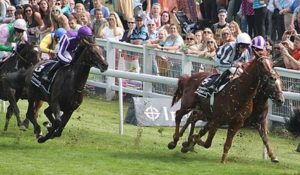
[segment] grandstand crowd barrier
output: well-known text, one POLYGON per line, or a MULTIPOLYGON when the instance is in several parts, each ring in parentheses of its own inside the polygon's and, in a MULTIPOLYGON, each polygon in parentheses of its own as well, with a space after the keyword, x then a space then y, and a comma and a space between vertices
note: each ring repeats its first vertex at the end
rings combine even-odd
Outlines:
MULTIPOLYGON (((144 45, 139 45, 139 46, 121 42, 109 41, 101 39, 96 39, 97 43, 103 48, 109 65, 109 70, 102 74, 101 75, 99 70, 92 68, 90 74, 89 79, 86 85, 98 88, 102 88, 106 90, 106 99, 111 100, 119 89, 119 84, 116 78, 122 78, 122 82, 123 92, 140 96, 149 97, 168 97, 172 96, 177 86, 177 79, 180 75, 185 74, 191 75, 192 73, 202 71, 214 72, 214 63, 211 59, 203 58, 193 55, 187 55, 181 52, 171 52, 150 48, 144 45), (132 67, 138 65, 139 67, 132 67)), ((291 70, 282 68, 275 68, 280 75, 283 82, 283 87, 285 99, 285 103, 282 107, 278 107, 269 100, 269 112, 268 116, 270 121, 274 121, 283 123, 293 112, 293 109, 300 106, 300 71, 291 70)))

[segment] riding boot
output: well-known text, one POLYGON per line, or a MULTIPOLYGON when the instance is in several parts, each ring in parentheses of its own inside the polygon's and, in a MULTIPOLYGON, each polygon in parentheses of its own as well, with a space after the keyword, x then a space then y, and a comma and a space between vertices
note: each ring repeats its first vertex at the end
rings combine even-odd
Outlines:
POLYGON ((223 72, 212 85, 208 87, 209 92, 217 92, 219 87, 227 78, 231 73, 229 70, 227 70, 223 72))
POLYGON ((48 74, 48 77, 53 77, 53 76, 58 69, 64 65, 61 61, 59 61, 55 63, 52 67, 48 74))
POLYGON ((44 80, 50 82, 50 80, 58 69, 64 65, 65 64, 61 63, 61 61, 57 61, 51 68, 47 74, 49 75, 45 76, 48 78, 43 78, 44 80))

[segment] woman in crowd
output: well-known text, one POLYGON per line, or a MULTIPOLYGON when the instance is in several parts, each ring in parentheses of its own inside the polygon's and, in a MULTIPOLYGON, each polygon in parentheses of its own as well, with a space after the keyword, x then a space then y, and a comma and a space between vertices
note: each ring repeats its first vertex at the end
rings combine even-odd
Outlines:
POLYGON ((229 42, 234 42, 235 40, 236 39, 232 36, 231 29, 230 31, 229 27, 226 27, 222 29, 221 32, 221 36, 222 36, 220 41, 219 46, 221 46, 229 42))
POLYGON ((101 36, 102 38, 115 41, 119 41, 122 38, 124 31, 122 24, 118 16, 115 12, 111 12, 108 19, 108 26, 104 27, 102 31, 101 36))
POLYGON ((48 2, 47 0, 40 0, 39 7, 40 14, 45 26, 42 30, 41 28, 41 36, 42 34, 41 38, 52 31, 53 31, 53 27, 50 15, 51 15, 51 13, 48 2))
POLYGON ((27 4, 25 4, 24 7, 24 18, 28 25, 28 31, 27 29, 28 35, 28 40, 31 42, 37 42, 39 39, 40 29, 44 29, 44 23, 41 16, 39 12, 35 12, 35 11, 32 6, 33 5, 27 4))
POLYGON ((79 19, 78 18, 78 23, 83 26, 87 26, 91 28, 92 28, 92 26, 90 18, 87 14, 88 13, 82 12, 84 13, 81 13, 78 15, 79 19))
POLYGON ((160 28, 163 28, 167 31, 169 31, 170 23, 171 23, 170 20, 171 19, 170 14, 168 11, 163 11, 161 14, 161 21, 160 28))
POLYGON ((232 21, 229 23, 229 27, 233 37, 236 38, 241 32, 241 30, 238 23, 234 21, 232 21))
POLYGON ((64 15, 62 14, 61 9, 60 7, 56 6, 54 6, 51 11, 51 17, 53 24, 54 30, 56 30, 58 28, 63 28, 67 30, 68 31, 70 30, 68 18, 64 15))

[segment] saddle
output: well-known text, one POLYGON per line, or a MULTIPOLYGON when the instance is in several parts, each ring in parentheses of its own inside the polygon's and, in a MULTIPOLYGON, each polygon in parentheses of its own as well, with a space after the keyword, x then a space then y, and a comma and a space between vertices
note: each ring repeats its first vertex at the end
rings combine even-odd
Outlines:
POLYGON ((195 92, 197 95, 205 98, 209 98, 214 93, 219 93, 227 84, 230 80, 230 78, 223 79, 226 81, 220 81, 222 82, 218 85, 217 90, 216 92, 211 90, 210 88, 218 79, 221 75, 219 74, 214 74, 204 79, 199 86, 195 92))
POLYGON ((56 72, 52 77, 48 77, 48 79, 51 81, 46 81, 45 82, 44 77, 49 75, 46 74, 51 70, 53 66, 57 61, 53 60, 47 60, 34 69, 32 76, 31 81, 36 87, 40 88, 49 95, 50 93, 50 91, 53 80, 56 75, 56 72))

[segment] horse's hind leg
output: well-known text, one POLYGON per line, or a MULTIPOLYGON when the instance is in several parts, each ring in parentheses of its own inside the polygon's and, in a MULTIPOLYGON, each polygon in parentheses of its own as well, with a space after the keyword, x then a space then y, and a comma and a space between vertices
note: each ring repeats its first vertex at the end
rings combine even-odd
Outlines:
POLYGON ((180 123, 183 116, 188 113, 188 110, 183 110, 181 109, 176 111, 175 124, 176 124, 175 128, 175 132, 173 136, 173 141, 168 144, 168 148, 170 149, 174 149, 175 148, 180 137, 179 128, 180 130, 180 123))
POLYGON ((264 119, 260 122, 260 126, 258 126, 258 131, 263 142, 267 150, 268 156, 270 157, 271 161, 276 163, 279 162, 279 161, 275 155, 274 154, 270 145, 269 144, 268 136, 267 131, 267 120, 265 116, 264 119))
POLYGON ((4 129, 4 131, 7 131, 10 119, 11 119, 13 112, 12 106, 10 104, 7 109, 6 115, 6 119, 4 129))
MULTIPOLYGON (((37 120, 39 109, 42 107, 43 101, 40 101, 36 103, 34 111, 35 117, 36 121, 37 120)), ((24 130, 28 129, 29 125, 29 119, 27 118, 25 118, 22 123, 22 128, 23 126, 22 130, 24 130)))
POLYGON ((26 116, 28 120, 29 118, 29 121, 33 124, 34 128, 34 132, 36 135, 36 137, 37 139, 41 137, 42 135, 41 129, 38 123, 37 122, 36 117, 35 119, 36 114, 34 112, 35 103, 34 101, 28 100, 28 106, 26 116))

